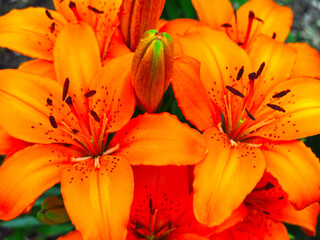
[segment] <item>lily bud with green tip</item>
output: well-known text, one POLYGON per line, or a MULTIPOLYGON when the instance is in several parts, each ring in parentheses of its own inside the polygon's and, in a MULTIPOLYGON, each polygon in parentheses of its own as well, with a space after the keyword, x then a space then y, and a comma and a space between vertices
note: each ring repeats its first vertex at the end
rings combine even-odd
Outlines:
POLYGON ((135 51, 140 39, 145 31, 156 28, 157 23, 164 8, 165 0, 123 0, 122 6, 122 10, 120 13, 120 30, 122 34, 124 41, 129 48, 133 51, 135 51))
POLYGON ((48 225, 53 225, 63 223, 70 221, 67 213, 64 206, 63 200, 61 197, 55 196, 49 196, 42 202, 41 209, 37 214, 37 219, 38 221, 48 225))
POLYGON ((140 41, 134 54, 132 65, 132 82, 138 101, 138 106, 143 112, 154 113, 161 104, 163 96, 170 84, 173 70, 173 50, 174 52, 173 42, 170 36, 166 33, 160 33, 155 30, 148 30, 143 36, 140 41))

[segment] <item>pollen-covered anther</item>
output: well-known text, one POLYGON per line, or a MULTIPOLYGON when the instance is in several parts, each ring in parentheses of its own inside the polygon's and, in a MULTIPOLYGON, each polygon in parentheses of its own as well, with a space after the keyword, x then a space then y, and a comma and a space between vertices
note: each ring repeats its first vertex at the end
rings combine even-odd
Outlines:
POLYGON ((86 92, 84 96, 87 98, 88 98, 95 95, 96 94, 96 90, 91 90, 87 92, 87 94, 86 92))
POLYGON ((257 17, 255 17, 255 19, 262 23, 263 23, 265 22, 261 19, 257 17))
POLYGON ((254 122, 256 120, 252 114, 245 108, 245 110, 250 119, 252 119, 254 122))
POLYGON ((50 31, 52 34, 55 30, 55 24, 56 26, 55 22, 53 22, 50 27, 50 31))
POLYGON ((45 12, 47 16, 50 20, 53 20, 53 18, 49 11, 49 10, 46 9, 45 12))
POLYGON ((241 92, 230 86, 226 86, 227 89, 232 93, 237 96, 238 96, 242 98, 244 98, 244 96, 241 92))
POLYGON ((272 36, 272 39, 275 39, 276 37, 276 32, 274 32, 272 36))
POLYGON ((225 23, 221 25, 221 27, 228 28, 232 27, 232 25, 228 23, 225 23))
POLYGON ((63 86, 62 101, 64 101, 66 99, 68 92, 70 82, 69 78, 66 78, 63 86))
POLYGON ((261 74, 265 66, 265 62, 262 62, 262 63, 259 68, 255 76, 255 79, 257 79, 261 74))
POLYGON ((272 98, 280 98, 286 95, 290 92, 292 91, 288 89, 283 91, 282 91, 273 95, 272 98))
POLYGON ((100 118, 97 113, 93 110, 90 110, 90 113, 94 119, 98 122, 100 122, 100 118))
POLYGON ((282 112, 286 112, 284 111, 286 110, 281 107, 277 105, 273 104, 266 104, 266 105, 274 110, 275 110, 282 112))
POLYGON ((95 13, 99 14, 103 14, 104 12, 105 11, 97 10, 99 9, 93 7, 89 5, 88 8, 90 10, 94 12, 95 13))
POLYGON ((49 119, 50 123, 53 128, 57 128, 58 127, 55 119, 54 116, 49 116, 49 119))
POLYGON ((242 66, 239 70, 238 75, 237 73, 237 78, 235 79, 240 80, 243 74, 244 70, 244 66, 242 66))

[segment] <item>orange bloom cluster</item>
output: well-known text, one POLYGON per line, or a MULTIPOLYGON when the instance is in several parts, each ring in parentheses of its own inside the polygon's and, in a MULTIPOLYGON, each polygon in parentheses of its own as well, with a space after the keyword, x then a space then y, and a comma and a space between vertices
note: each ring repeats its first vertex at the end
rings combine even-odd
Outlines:
POLYGON ((60 183, 63 203, 50 203, 50 198, 45 202, 42 216, 49 224, 70 219, 76 230, 62 236, 60 240, 82 239, 87 240, 161 240, 189 240, 290 239, 283 222, 300 226, 307 235, 315 236, 320 197, 320 161, 300 139, 320 133, 320 56, 316 50, 303 43, 284 44, 290 30, 293 16, 291 10, 272 1, 250 0, 234 12, 230 0, 191 0, 200 20, 184 19, 159 21, 165 0, 53 0, 56 11, 38 7, 12 11, 0 18, 0 45, 33 58, 16 69, 0 70, 0 153, 7 156, 0 167, 0 220, 9 221, 28 211, 40 195, 55 184, 60 183), (166 111, 163 95, 171 90, 186 120, 183 124, 173 112, 166 111), (62 213, 53 211, 52 206, 58 206, 62 213), (49 207, 53 215, 44 216, 49 207))

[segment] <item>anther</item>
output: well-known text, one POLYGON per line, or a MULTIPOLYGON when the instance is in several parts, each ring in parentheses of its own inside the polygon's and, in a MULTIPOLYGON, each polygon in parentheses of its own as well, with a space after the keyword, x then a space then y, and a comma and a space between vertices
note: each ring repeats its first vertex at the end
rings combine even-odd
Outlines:
POLYGON ((248 76, 251 81, 254 81, 255 79, 256 74, 257 73, 253 72, 248 75, 248 76))
POLYGON ((261 74, 265 66, 265 62, 262 62, 262 63, 259 68, 255 76, 255 79, 257 79, 261 74))
POLYGON ((64 101, 65 100, 68 93, 69 85, 70 83, 69 78, 66 78, 64 84, 63 88, 62 101, 64 101))
POLYGON ((256 120, 252 114, 245 108, 245 110, 250 119, 252 119, 254 122, 256 120))
POLYGON ((56 26, 55 22, 53 22, 50 27, 50 31, 52 34, 55 30, 55 24, 56 26))
POLYGON ((69 96, 68 96, 65 101, 68 105, 72 106, 73 105, 72 98, 69 96))
POLYGON ((272 183, 268 182, 265 188, 265 190, 268 190, 275 187, 272 183))
POLYGON ((77 20, 80 21, 81 19, 81 17, 76 7, 76 4, 72 1, 69 2, 69 7, 73 12, 77 20))
POLYGON ((96 94, 96 90, 91 90, 87 92, 87 94, 86 92, 84 96, 87 98, 88 98, 96 94))
POLYGON ((274 110, 281 111, 281 112, 285 112, 285 110, 281 107, 277 105, 271 104, 266 104, 266 105, 274 110))
POLYGON ((47 104, 50 106, 52 106, 53 101, 49 98, 47 98, 47 104))
POLYGON ((255 17, 255 19, 262 23, 264 23, 264 21, 262 19, 255 17))
POLYGON ((90 109, 90 113, 94 119, 98 122, 100 122, 100 119, 98 115, 95 111, 91 110, 90 109))
POLYGON ((283 91, 282 91, 273 95, 272 98, 280 98, 286 95, 290 92, 292 91, 288 89, 283 91))
POLYGON ((100 10, 99 10, 89 5, 88 8, 90 10, 98 14, 102 14, 105 12, 100 10))
POLYGON ((168 229, 171 230, 173 226, 173 225, 171 221, 169 221, 168 224, 168 229))
POLYGON ((237 80, 240 80, 243 74, 244 70, 244 66, 242 66, 239 70, 238 74, 237 75, 237 80))
POLYGON ((52 20, 53 20, 53 18, 49 11, 47 10, 45 10, 45 12, 48 18, 52 20))
POLYGON ((232 25, 228 23, 225 23, 221 25, 221 27, 228 28, 232 27, 232 25))
POLYGON ((152 200, 153 199, 149 198, 149 207, 151 215, 154 215, 153 204, 152 200))
POLYGON ((244 98, 244 95, 240 92, 234 88, 230 86, 226 86, 227 89, 232 93, 237 96, 240 96, 238 97, 244 98))
POLYGON ((54 116, 50 115, 52 116, 49 116, 49 119, 50 123, 53 128, 57 128, 57 124, 55 119, 54 116))
POLYGON ((80 131, 76 129, 72 129, 72 131, 75 135, 76 134, 80 131))
POLYGON ((274 32, 272 36, 272 39, 275 39, 276 37, 276 32, 274 32))

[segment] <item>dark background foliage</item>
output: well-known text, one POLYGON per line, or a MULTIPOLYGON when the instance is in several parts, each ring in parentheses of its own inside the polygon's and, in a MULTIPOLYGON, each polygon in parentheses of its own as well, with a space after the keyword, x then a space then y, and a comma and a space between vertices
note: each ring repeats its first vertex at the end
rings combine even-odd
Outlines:
MULTIPOLYGON (((29 215, 23 215, 11 221, 5 222, 0 222, 0 240, 48 240, 55 239, 59 236, 73 229, 71 223, 49 226, 38 222, 35 217, 36 214, 40 209, 41 202, 48 196, 53 195, 60 195, 60 187, 57 185, 45 192, 36 202, 29 215)), ((313 47, 320 50, 320 0, 275 0, 280 4, 291 7, 294 13, 294 19, 293 26, 287 41, 290 42, 306 42, 313 47)), ((191 0, 167 0, 162 16, 169 20, 181 17, 192 18, 197 18, 197 15, 191 3, 191 0)), ((12 9, 16 8, 20 9, 32 6, 39 6, 53 9, 53 5, 51 0, 0 0, 0 15, 3 15, 12 9)), ((17 68, 21 62, 28 60, 28 58, 4 48, 0 48, 0 69, 9 68, 17 68)), ((319 232, 315 238, 306 237, 301 229, 295 226, 287 225, 291 239, 303 240, 320 239, 319 232)), ((305 143, 320 157, 320 135, 304 139, 305 143)), ((248 0, 231 0, 236 9, 248 0)), ((170 111, 181 117, 181 113, 176 105, 173 104, 170 111)), ((318 224, 317 229, 320 233, 320 224, 318 224)))

